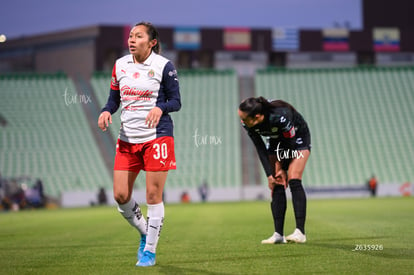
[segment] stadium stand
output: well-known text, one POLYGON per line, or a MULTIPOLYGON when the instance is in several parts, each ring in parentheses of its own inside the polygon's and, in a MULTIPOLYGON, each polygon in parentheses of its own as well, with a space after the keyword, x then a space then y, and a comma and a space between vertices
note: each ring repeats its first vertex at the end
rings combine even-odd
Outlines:
POLYGON ((364 184, 372 174, 376 175, 382 183, 400 183, 414 181, 414 171, 411 166, 413 161, 414 149, 412 145, 412 138, 414 134, 414 110, 412 106, 414 99, 414 67, 365 67, 344 69, 269 69, 257 71, 255 78, 255 93, 271 99, 281 99, 292 103, 303 115, 309 124, 312 136, 312 153, 304 175, 307 186, 348 186, 364 184))
POLYGON ((87 104, 87 100, 77 93, 73 82, 63 74, 18 74, 0 75, 0 112, 7 124, 0 128, 0 170, 4 178, 12 178, 24 176, 42 179, 46 195, 57 197, 66 191, 81 190, 96 190, 100 187, 111 188, 112 184, 109 173, 103 162, 86 120, 81 104, 87 104))
MULTIPOLYGON (((398 183, 414 181, 414 172, 411 168, 414 152, 412 145, 414 112, 411 105, 414 100, 414 67, 398 67, 376 68, 330 69, 267 69, 256 71, 254 93, 267 97, 283 99, 293 104, 306 118, 311 128, 313 149, 305 174, 306 185, 312 187, 351 186, 363 185, 372 174, 376 174, 381 183, 398 183)), ((4 178, 27 176, 42 179, 47 195, 58 196, 65 191, 95 191, 102 187, 112 189, 112 178, 91 132, 99 129, 91 129, 82 107, 83 102, 72 80, 61 74, 19 74, 0 75, 0 170, 4 178)), ((241 185, 242 178, 240 125, 236 110, 240 101, 238 77, 234 70, 179 70, 179 76, 183 108, 172 115, 175 125, 175 134, 177 170, 170 173, 166 189, 195 189, 205 180, 211 188, 233 188, 241 185)), ((104 106, 108 96, 110 79, 110 73, 95 73, 91 80, 91 85, 99 106, 104 106)), ((117 138, 120 124, 118 111, 110 128, 114 142, 117 138)), ((138 178, 136 188, 144 189, 144 172, 138 178)))
MULTIPOLYGON (((169 173, 166 189, 175 188, 196 188, 205 180, 210 187, 232 187, 241 185, 240 132, 240 125, 237 115, 237 108, 239 101, 237 75, 233 70, 179 70, 180 89, 182 100, 182 109, 178 112, 170 114, 174 121, 175 149, 177 165, 177 170, 169 173)), ((90 81, 101 107, 105 105, 108 96, 110 80, 110 73, 96 73, 90 81)), ((114 116, 111 131, 113 138, 117 139, 120 124, 119 111, 114 116)), ((137 179, 139 188, 145 186, 143 172, 137 179)))
MULTIPOLYGON (((102 108, 104 107, 107 101, 109 94, 110 84, 111 78, 111 74, 106 72, 95 72, 90 81, 93 90, 99 106, 102 108)), ((116 142, 119 133, 120 125, 120 109, 112 116, 112 124, 109 128, 110 132, 116 142)))

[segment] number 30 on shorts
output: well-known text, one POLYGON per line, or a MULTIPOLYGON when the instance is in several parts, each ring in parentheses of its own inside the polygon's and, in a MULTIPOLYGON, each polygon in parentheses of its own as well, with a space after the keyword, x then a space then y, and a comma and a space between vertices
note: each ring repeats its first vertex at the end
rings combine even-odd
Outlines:
POLYGON ((167 145, 166 143, 162 143, 161 146, 159 143, 155 143, 153 146, 153 149, 155 149, 155 154, 153 156, 154 159, 161 159, 159 158, 166 159, 168 156, 168 150, 167 145))

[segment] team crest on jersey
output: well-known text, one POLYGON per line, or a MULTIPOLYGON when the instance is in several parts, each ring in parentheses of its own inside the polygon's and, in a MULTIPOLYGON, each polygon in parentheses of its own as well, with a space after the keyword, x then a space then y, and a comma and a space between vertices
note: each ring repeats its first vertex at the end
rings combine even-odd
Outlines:
POLYGON ((135 79, 138 79, 140 76, 139 72, 135 72, 133 75, 134 80, 135 79))
POLYGON ((148 73, 148 77, 152 78, 152 76, 153 78, 155 74, 153 69, 151 69, 148 73))
POLYGON ((276 127, 274 127, 270 130, 273 132, 277 132, 278 130, 278 128, 276 127))

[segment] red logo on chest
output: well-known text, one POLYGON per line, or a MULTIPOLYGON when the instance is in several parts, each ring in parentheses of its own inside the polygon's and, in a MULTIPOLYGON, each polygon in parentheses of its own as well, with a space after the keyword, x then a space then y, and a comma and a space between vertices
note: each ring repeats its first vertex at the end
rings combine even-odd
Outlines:
POLYGON ((121 95, 124 99, 131 100, 142 100, 149 101, 153 92, 154 91, 146 90, 140 90, 136 88, 130 88, 129 86, 125 85, 121 87, 121 95))

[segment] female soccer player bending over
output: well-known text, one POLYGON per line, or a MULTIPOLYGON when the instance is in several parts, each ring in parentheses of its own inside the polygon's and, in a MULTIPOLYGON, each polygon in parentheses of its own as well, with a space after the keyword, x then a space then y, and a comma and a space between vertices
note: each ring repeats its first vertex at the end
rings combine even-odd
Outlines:
POLYGON ((240 104, 238 112, 243 126, 252 140, 257 150, 261 162, 268 178, 268 185, 272 192, 271 210, 273 217, 275 232, 271 237, 262 241, 263 244, 286 243, 286 240, 291 242, 306 243, 305 227, 306 209, 307 202, 305 192, 302 185, 302 175, 310 153, 311 145, 311 139, 309 130, 306 122, 300 113, 296 111, 294 107, 288 103, 280 100, 269 101, 262 97, 257 98, 249 98, 245 100, 240 104), (296 223, 296 228, 293 233, 285 238, 284 235, 284 222, 287 205, 285 189, 289 186, 292 194, 292 199, 296 223), (266 137, 268 141, 267 147, 263 141, 262 136, 266 137))
POLYGON ((98 120, 98 125, 104 132, 112 121, 111 115, 116 112, 121 103, 121 126, 115 156, 113 185, 114 197, 119 206, 118 210, 130 224, 140 232, 141 237, 137 255, 138 261, 135 266, 150 266, 155 265, 156 249, 164 218, 164 205, 162 199, 164 185, 166 181, 168 170, 176 168, 173 133, 173 123, 169 113, 180 110, 181 106, 179 87, 176 70, 171 62, 159 54, 160 48, 160 43, 157 31, 153 25, 144 21, 135 25, 131 30, 128 41, 129 54, 117 60, 113 68, 112 78, 108 101, 98 120), (146 199, 148 207, 147 221, 143 215, 138 204, 132 197, 134 181, 141 170, 146 171, 146 199))

